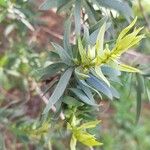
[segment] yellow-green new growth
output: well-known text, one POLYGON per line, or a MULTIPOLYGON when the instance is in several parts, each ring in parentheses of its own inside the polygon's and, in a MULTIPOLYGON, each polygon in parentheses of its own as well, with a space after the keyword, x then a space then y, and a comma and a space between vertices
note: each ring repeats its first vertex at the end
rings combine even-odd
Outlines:
POLYGON ((87 132, 86 129, 93 128, 101 122, 99 121, 92 121, 85 123, 78 127, 77 126, 76 122, 78 121, 74 115, 71 123, 70 125, 68 122, 68 129, 71 130, 72 134, 71 143, 70 141, 70 146, 71 150, 76 150, 76 145, 77 141, 78 141, 85 145, 89 147, 98 146, 102 145, 103 143, 98 142, 95 137, 95 136, 87 132))
MULTIPOLYGON (((142 35, 138 35, 138 34, 143 28, 144 27, 140 28, 136 29, 136 28, 132 31, 134 32, 128 33, 131 29, 132 29, 136 22, 137 18, 135 18, 132 23, 123 30, 121 32, 118 37, 118 40, 117 38, 116 43, 113 49, 110 52, 108 45, 106 45, 106 47, 103 52, 101 56, 100 54, 97 58, 97 65, 101 65, 107 63, 109 63, 111 61, 117 61, 117 60, 121 55, 121 54, 125 52, 130 48, 133 46, 134 46, 139 43, 139 41, 144 37, 143 33, 142 35)), ((129 67, 126 71, 126 69, 123 70, 123 69, 124 64, 121 68, 121 70, 129 72, 141 72, 137 69, 133 69, 133 67, 129 67)), ((119 62, 118 64, 120 65, 119 62)))
MULTIPOLYGON (((144 28, 133 28, 137 20, 137 18, 135 18, 131 24, 124 29, 122 30, 117 39, 114 47, 111 51, 109 48, 109 45, 106 45, 104 49, 104 37, 106 25, 106 23, 104 23, 100 29, 99 33, 97 37, 96 44, 92 47, 89 46, 88 50, 85 49, 82 44, 81 38, 78 38, 78 46, 79 52, 81 59, 79 65, 80 63, 80 70, 90 69, 92 68, 94 69, 96 74, 108 85, 110 85, 108 81, 101 71, 101 69, 100 67, 105 64, 107 64, 114 68, 114 63, 115 65, 115 69, 117 69, 121 71, 130 72, 138 72, 140 73, 141 71, 133 67, 123 64, 118 61, 119 57, 130 48, 133 46, 134 46, 140 42, 140 41, 144 36, 143 34, 139 35, 138 36, 139 32, 144 28), (132 31, 131 30, 133 29, 132 33, 128 31, 132 31)), ((86 78, 89 75, 84 72, 82 72, 82 77, 86 78)))

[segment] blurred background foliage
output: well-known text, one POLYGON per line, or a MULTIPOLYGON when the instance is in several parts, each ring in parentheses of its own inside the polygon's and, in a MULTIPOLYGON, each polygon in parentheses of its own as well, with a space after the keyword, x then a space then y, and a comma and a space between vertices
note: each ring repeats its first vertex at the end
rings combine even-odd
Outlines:
MULTIPOLYGON (((0 150, 21 150, 25 149, 34 150, 45 150, 49 149, 64 150, 70 149, 68 148, 70 136, 64 129, 65 128, 63 124, 59 119, 56 113, 52 115, 53 121, 47 120, 45 122, 41 115, 43 108, 43 104, 40 93, 36 90, 36 86, 34 81, 36 78, 34 71, 45 63, 50 63, 50 57, 55 60, 55 55, 47 55, 47 50, 52 49, 50 41, 54 41, 60 43, 63 37, 63 29, 62 25, 66 14, 56 14, 55 9, 43 11, 38 9, 42 2, 32 0, 28 1, 24 0, 16 0, 8 1, 7 5, 3 4, 1 0, 0 1, 0 80, 0 150), (57 125, 52 125, 57 123, 57 125)), ((145 38, 136 49, 136 53, 133 49, 123 56, 122 60, 128 62, 128 60, 132 60, 133 64, 144 70, 145 74, 140 76, 124 73, 120 79, 122 84, 115 86, 118 90, 120 94, 120 99, 116 99, 111 102, 103 101, 101 111, 97 114, 102 123, 94 130, 89 131, 98 135, 104 144, 101 148, 97 148, 97 150, 149 150, 150 148, 150 123, 149 119, 150 115, 150 106, 149 102, 150 98, 150 47, 150 22, 148 18, 150 18, 150 0, 136 0, 132 2, 126 1, 130 6, 133 5, 133 11, 135 16, 138 16, 138 20, 137 24, 144 27, 145 38), (136 110, 138 115, 139 113, 137 109, 139 106, 141 113, 140 118, 138 123, 136 123, 136 110), (142 103, 138 102, 142 100, 142 103)), ((129 23, 121 16, 114 17, 115 13, 111 16, 112 25, 111 32, 111 36, 116 37, 119 31, 129 23)), ((39 87, 43 88, 44 83, 38 83, 39 87)), ((87 149, 79 144, 78 149, 87 149)), ((98 14, 102 15, 98 10, 96 16, 99 18, 98 14)), ((91 118, 88 115, 83 117, 91 118)))

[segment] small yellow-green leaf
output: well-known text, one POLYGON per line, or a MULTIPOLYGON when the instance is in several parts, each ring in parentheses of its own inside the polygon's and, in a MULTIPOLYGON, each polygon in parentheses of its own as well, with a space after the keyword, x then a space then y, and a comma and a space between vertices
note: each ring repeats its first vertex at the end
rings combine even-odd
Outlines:
POLYGON ((99 56, 103 51, 104 37, 106 25, 106 22, 105 22, 100 29, 99 33, 97 37, 96 44, 96 51, 99 56))
POLYGON ((143 33, 142 35, 136 36, 136 37, 129 46, 130 47, 131 47, 139 43, 145 36, 143 33))
POLYGON ((78 39, 78 46, 79 52, 81 59, 82 62, 85 62, 86 58, 86 51, 83 47, 82 42, 80 36, 78 39))
MULTIPOLYGON (((134 46, 138 42, 140 41, 136 39, 137 35, 143 28, 142 26, 142 28, 134 29, 135 30, 131 33, 127 35, 116 43, 116 45, 112 51, 111 50, 111 54, 115 54, 119 56, 127 50, 132 46, 134 46)), ((141 36, 140 38, 142 38, 141 36)))
POLYGON ((119 42, 128 32, 135 24, 137 20, 137 17, 136 17, 131 24, 121 31, 121 32, 118 37, 117 42, 119 42))
POLYGON ((93 128, 101 122, 100 120, 95 120, 97 121, 91 121, 83 124, 79 127, 76 129, 80 130, 84 129, 93 128))
POLYGON ((119 64, 118 68, 119 67, 118 69, 121 71, 130 72, 136 72, 140 73, 142 72, 138 69, 124 64, 119 64))
POLYGON ((108 63, 111 59, 111 50, 110 52, 109 48, 107 44, 106 47, 102 54, 101 55, 96 57, 96 64, 97 66, 103 64, 108 63))
POLYGON ((89 59, 90 57, 90 61, 89 64, 91 61, 92 60, 94 59, 96 55, 95 46, 91 48, 89 45, 88 50, 88 55, 87 55, 89 59))
POLYGON ((106 77, 104 76, 102 72, 100 67, 98 66, 96 66, 95 69, 96 74, 109 86, 110 86, 110 84, 106 77))
POLYGON ((89 147, 95 146, 99 146, 103 144, 95 140, 97 139, 92 135, 84 131, 76 130, 75 132, 74 130, 74 135, 77 140, 83 144, 89 147))

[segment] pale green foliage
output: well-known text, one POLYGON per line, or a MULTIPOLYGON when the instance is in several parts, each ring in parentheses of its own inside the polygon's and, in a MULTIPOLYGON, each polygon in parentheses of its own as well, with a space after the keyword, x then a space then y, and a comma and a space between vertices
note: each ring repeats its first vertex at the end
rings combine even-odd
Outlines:
POLYGON ((93 128, 101 122, 99 121, 93 121, 86 123, 83 124, 78 127, 76 122, 77 122, 76 118, 77 117, 73 116, 71 124, 68 123, 68 129, 71 130, 72 134, 72 136, 71 140, 70 145, 71 150, 76 150, 76 145, 77 141, 78 141, 85 145, 89 147, 98 146, 102 145, 102 143, 98 142, 95 137, 96 136, 92 135, 86 131, 86 129, 93 128))
POLYGON ((82 67, 83 72, 80 72, 81 75, 85 77, 88 77, 84 70, 94 68, 95 72, 106 84, 110 86, 110 84, 106 77, 105 77, 101 71, 100 67, 105 64, 109 64, 112 67, 121 71, 132 72, 141 72, 141 71, 133 67, 122 64, 118 61, 118 59, 121 55, 121 54, 125 52, 130 48, 135 45, 139 43, 139 41, 145 36, 143 35, 138 35, 138 33, 143 29, 141 28, 135 29, 130 33, 128 33, 132 28, 135 24, 137 19, 136 17, 131 24, 123 30, 121 32, 119 35, 115 45, 113 49, 111 50, 109 49, 109 45, 106 45, 104 49, 104 36, 106 24, 105 22, 100 29, 96 42, 96 43, 92 48, 90 45, 87 51, 83 46, 80 37, 78 40, 78 45, 79 53, 81 57, 81 63, 80 61, 78 62, 82 67))
POLYGON ((14 124, 11 128, 12 131, 18 133, 19 136, 19 134, 22 135, 27 135, 32 139, 41 139, 41 137, 45 136, 49 131, 51 127, 49 120, 48 122, 40 123, 40 124, 36 122, 32 123, 26 123, 26 124, 24 123, 23 125, 21 124, 18 126, 14 124))

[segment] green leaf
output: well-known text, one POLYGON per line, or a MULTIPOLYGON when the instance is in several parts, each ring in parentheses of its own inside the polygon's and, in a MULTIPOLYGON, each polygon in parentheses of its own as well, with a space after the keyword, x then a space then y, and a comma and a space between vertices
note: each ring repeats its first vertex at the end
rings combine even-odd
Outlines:
POLYGON ((89 147, 95 146, 99 146, 103 144, 95 140, 97 139, 92 135, 88 133, 85 131, 75 130, 74 133, 75 138, 80 142, 85 145, 89 147))
POLYGON ((70 17, 65 21, 64 28, 64 37, 63 41, 64 49, 67 50, 68 54, 72 57, 73 56, 72 51, 71 45, 70 42, 70 38, 71 26, 71 22, 72 24, 71 19, 72 15, 70 15, 70 17))
POLYGON ((92 23, 92 25, 97 23, 95 16, 95 9, 93 12, 93 7, 91 7, 91 4, 87 1, 83 1, 84 3, 85 11, 88 16, 88 20, 91 25, 92 23))
MULTIPOLYGON (((103 18, 96 24, 94 25, 96 26, 91 27, 93 28, 89 30, 91 30, 90 33, 91 33, 90 36, 90 44, 93 45, 94 45, 97 39, 99 32, 100 29, 98 28, 101 26, 107 21, 107 18, 103 18), (96 29, 95 30, 95 28, 96 28, 96 29)), ((105 28, 106 31, 111 25, 112 24, 108 22, 106 26, 106 30, 105 28)))
POLYGON ((97 106, 97 104, 88 98, 86 94, 81 90, 76 88, 72 88, 70 89, 80 100, 89 105, 96 106, 97 106))
POLYGON ((79 82, 93 91, 98 94, 98 95, 102 100, 102 97, 100 93, 95 89, 86 83, 85 80, 80 80, 79 82))
POLYGON ((89 85, 93 87, 97 90, 104 94, 105 95, 109 98, 112 99, 113 97, 111 92, 108 86, 102 81, 95 77, 91 75, 90 78, 89 78, 86 80, 89 85))
POLYGON ((80 36, 78 39, 78 47, 81 58, 81 60, 83 63, 86 62, 86 52, 84 48, 83 47, 82 42, 80 36))
POLYGON ((141 111, 141 106, 142 94, 144 91, 144 81, 143 77, 139 74, 136 75, 137 79, 137 91, 136 89, 137 93, 137 108, 135 109, 137 109, 136 113, 137 111, 136 116, 136 122, 140 121, 139 120, 140 115, 141 111))
POLYGON ((37 72, 39 77, 40 75, 40 80, 44 80, 48 79, 53 76, 57 75, 58 72, 62 70, 60 69, 65 69, 67 67, 64 63, 58 62, 59 63, 55 63, 50 65, 46 67, 36 71, 36 74, 37 72))
MULTIPOLYGON (((98 29, 99 31, 99 27, 103 27, 101 26, 106 22, 108 18, 106 16, 104 17, 97 22, 93 25, 90 27, 89 32, 92 33, 98 29)), ((107 26, 106 29, 104 30, 107 30, 107 26)), ((98 31, 98 33, 99 33, 99 32, 98 31)), ((98 35, 98 34, 97 33, 97 35, 98 35)))
POLYGON ((72 107, 73 106, 77 106, 75 107, 81 106, 84 104, 80 102, 76 99, 70 96, 65 96, 62 98, 64 103, 67 104, 67 105, 72 107))
MULTIPOLYGON (((117 66, 118 64, 117 59, 119 58, 121 54, 125 52, 131 47, 138 43, 139 43, 139 41, 145 36, 143 35, 138 35, 138 33, 143 29, 141 28, 136 29, 136 27, 131 33, 127 34, 128 30, 130 30, 130 29, 134 24, 136 20, 131 23, 131 27, 130 24, 121 34, 115 45, 115 46, 110 52, 108 45, 106 45, 106 47, 102 54, 103 55, 101 55, 97 57, 97 61, 96 63, 97 65, 108 64, 111 66, 112 66, 112 62, 116 64, 117 66)), ((127 68, 125 69, 129 71, 135 72, 139 71, 135 69, 127 67, 128 66, 122 65, 124 66, 120 66, 120 69, 127 68)), ((116 68, 117 70, 117 67, 116 68)))
POLYGON ((53 46, 56 50, 62 60, 62 61, 68 65, 72 65, 73 64, 71 59, 67 52, 59 45, 55 43, 52 43, 53 46))
POLYGON ((128 49, 136 44, 138 44, 141 39, 144 38, 144 35, 138 35, 138 34, 143 28, 144 27, 136 29, 134 29, 133 32, 130 33, 126 35, 122 38, 121 38, 123 35, 118 39, 117 38, 116 44, 112 51, 111 52, 111 56, 112 56, 111 58, 115 59, 117 58, 123 53, 128 50, 128 49))
POLYGON ((49 101, 44 110, 43 114, 49 113, 48 112, 55 103, 60 99, 64 92, 71 77, 73 70, 73 68, 68 68, 61 77, 53 93, 49 99, 49 101))
POLYGON ((54 50, 55 51, 52 50, 48 52, 48 60, 55 62, 60 61, 60 58, 58 53, 54 50))
POLYGON ((139 85, 140 83, 139 89, 140 87, 139 91, 140 89, 141 93, 144 93, 145 91, 145 84, 143 76, 141 74, 137 74, 137 78, 139 85))
POLYGON ((110 89, 113 96, 114 97, 119 99, 120 97, 120 95, 118 91, 112 86, 111 85, 110 89))
POLYGON ((131 24, 121 31, 121 32, 118 37, 117 42, 121 40, 129 31, 130 29, 131 31, 131 29, 135 24, 137 20, 137 16, 132 22, 131 24))
POLYGON ((57 7, 57 0, 46 0, 41 4, 40 9, 43 10, 47 10, 51 9, 55 7, 57 7))
POLYGON ((97 37, 96 44, 96 49, 97 55, 101 55, 103 51, 104 40, 104 36, 106 27, 106 22, 104 22, 104 23, 101 27, 99 33, 97 37))
POLYGON ((96 66, 95 69, 96 74, 109 86, 110 86, 110 84, 106 77, 104 76, 102 72, 100 67, 98 66, 96 66))
POLYGON ((101 68, 103 74, 109 77, 116 77, 121 75, 121 72, 116 69, 113 68, 107 65, 103 65, 101 68))
POLYGON ((75 24, 75 29, 76 37, 80 36, 81 26, 81 0, 76 0, 75 2, 75 6, 74 10, 75 8, 74 12, 75 24))
POLYGON ((131 8, 128 4, 127 2, 120 0, 96 0, 99 4, 99 5, 104 7, 107 8, 113 9, 117 11, 123 15, 124 15, 127 20, 129 21, 131 16, 132 17, 133 17, 133 13, 131 8))
POLYGON ((84 27, 84 31, 83 40, 84 45, 86 48, 87 49, 88 49, 89 41, 90 41, 89 36, 89 31, 87 26, 86 25, 82 26, 84 27))
POLYGON ((118 69, 121 71, 130 72, 136 73, 134 72, 140 73, 142 72, 138 69, 124 64, 119 64, 118 68, 119 67, 118 69))
MULTIPOLYGON (((76 127, 76 125, 77 119, 76 122, 72 123, 71 122, 71 126, 68 122, 68 129, 70 129, 72 131, 73 141, 75 141, 75 142, 71 142, 74 143, 75 143, 77 142, 74 140, 75 139, 82 143, 83 144, 89 147, 98 146, 98 145, 102 145, 102 143, 98 142, 94 136, 95 135, 92 135, 87 132, 86 133, 86 129, 93 128, 101 121, 93 121, 82 124, 80 127, 76 127)), ((72 146, 74 145, 76 144, 72 144, 72 146)), ((75 147, 76 146, 72 147, 75 148, 75 147)))
POLYGON ((83 124, 79 127, 76 129, 80 130, 84 130, 82 129, 86 130, 85 129, 93 128, 101 122, 102 121, 97 120, 95 121, 91 121, 83 124))
POLYGON ((81 88, 88 97, 94 104, 95 102, 95 100, 94 99, 91 91, 90 88, 84 85, 79 81, 79 84, 81 88))

